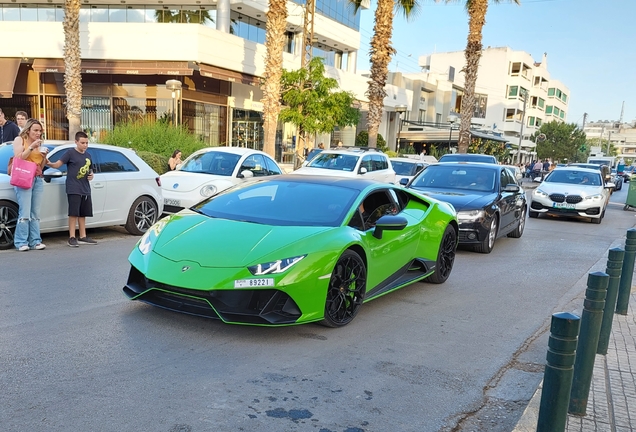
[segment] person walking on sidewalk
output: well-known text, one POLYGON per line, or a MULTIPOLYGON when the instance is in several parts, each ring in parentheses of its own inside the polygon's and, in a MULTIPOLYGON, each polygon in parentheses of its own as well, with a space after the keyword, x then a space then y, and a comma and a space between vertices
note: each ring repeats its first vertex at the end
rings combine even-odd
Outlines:
POLYGON ((93 217, 92 208, 90 181, 93 179, 92 160, 91 156, 87 151, 89 141, 86 133, 80 131, 76 133, 75 138, 76 147, 68 150, 57 162, 52 163, 47 161, 47 165, 52 168, 58 168, 64 164, 67 164, 66 191, 68 199, 69 231, 69 235, 68 246, 77 248, 79 244, 95 245, 96 241, 87 236, 86 231, 86 217, 93 217), (79 238, 75 237, 76 228, 76 224, 79 229, 79 238))

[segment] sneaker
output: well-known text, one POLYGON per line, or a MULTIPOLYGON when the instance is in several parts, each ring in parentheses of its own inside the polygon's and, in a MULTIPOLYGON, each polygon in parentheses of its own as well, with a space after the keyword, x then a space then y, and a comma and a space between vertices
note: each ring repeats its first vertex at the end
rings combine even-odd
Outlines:
POLYGON ((42 243, 37 244, 34 248, 36 250, 42 250, 46 248, 46 245, 42 243))
POLYGON ((76 238, 74 237, 70 237, 68 241, 68 246, 73 247, 77 247, 79 246, 76 238))
POLYGON ((88 237, 79 238, 78 241, 81 244, 93 245, 97 244, 97 241, 96 241, 91 238, 87 236, 88 237))
POLYGON ((29 246, 27 245, 23 245, 18 248, 18 251, 22 252, 27 251, 29 251, 29 246))

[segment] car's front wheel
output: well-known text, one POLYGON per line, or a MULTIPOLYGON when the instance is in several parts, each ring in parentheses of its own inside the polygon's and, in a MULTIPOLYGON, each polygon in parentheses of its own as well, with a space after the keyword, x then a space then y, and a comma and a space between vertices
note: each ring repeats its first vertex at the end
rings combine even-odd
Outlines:
POLYGON ((14 243, 14 236, 18 218, 18 206, 13 203, 6 201, 0 201, 0 250, 10 249, 14 243))
POLYGON ((146 196, 142 196, 137 199, 130 208, 125 228, 131 235, 143 235, 158 219, 158 211, 157 204, 150 198, 146 196))
POLYGON ((341 327, 351 322, 357 314, 363 302, 366 291, 366 283, 367 273, 365 263, 359 255, 351 250, 347 250, 339 258, 332 272, 326 298, 324 317, 322 324, 329 327, 341 327))
POLYGON ((453 267, 457 246, 457 235, 455 229, 451 226, 447 226, 441 241, 438 253, 435 272, 423 281, 437 284, 444 283, 450 275, 453 267))
POLYGON ((497 235, 498 224, 498 220, 496 215, 494 215, 491 222, 490 228, 485 239, 481 243, 476 246, 476 251, 480 253, 488 254, 493 250, 495 242, 497 235))

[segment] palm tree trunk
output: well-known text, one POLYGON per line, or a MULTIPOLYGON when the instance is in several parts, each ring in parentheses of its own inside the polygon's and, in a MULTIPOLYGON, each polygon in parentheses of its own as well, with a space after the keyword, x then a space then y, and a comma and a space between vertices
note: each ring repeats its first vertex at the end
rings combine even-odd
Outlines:
POLYGON ((370 51, 371 73, 367 95, 369 99, 368 128, 368 147, 377 147, 377 139, 378 131, 382 118, 384 105, 383 100, 386 96, 385 88, 388 74, 388 65, 392 56, 396 51, 391 45, 392 29, 394 10, 394 0, 379 0, 375 13, 374 33, 370 43, 371 47, 370 51))
POLYGON ((67 117, 69 121, 69 139, 74 139, 76 132, 81 131, 81 104, 82 98, 81 65, 80 38, 79 25, 80 0, 65 0, 65 5, 63 27, 65 38, 64 46, 63 50, 65 65, 64 85, 65 85, 67 109, 67 117))
POLYGON ((266 17, 266 39, 265 44, 267 53, 266 58, 264 81, 264 97, 263 101, 264 121, 264 146, 263 151, 269 154, 270 156, 275 157, 275 147, 278 117, 281 107, 280 98, 283 52, 287 15, 286 4, 286 0, 269 0, 269 7, 266 17))
POLYGON ((488 0, 473 0, 468 3, 469 25, 469 31, 467 41, 467 46, 465 52, 466 63, 465 72, 465 91, 462 98, 461 109, 461 118, 459 134, 458 153, 467 153, 470 142, 470 126, 474 111, 475 103, 475 90, 478 74, 478 70, 482 49, 482 30, 485 23, 485 18, 488 6, 488 0))

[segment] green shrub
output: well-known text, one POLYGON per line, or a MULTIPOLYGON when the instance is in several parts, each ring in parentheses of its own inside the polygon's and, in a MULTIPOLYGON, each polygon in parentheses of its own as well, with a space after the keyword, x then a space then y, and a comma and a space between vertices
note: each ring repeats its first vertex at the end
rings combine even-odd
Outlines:
MULTIPOLYGON (((368 145, 368 131, 362 129, 357 135, 355 141, 355 146, 359 146, 364 147, 368 145)), ((376 148, 381 151, 386 152, 388 151, 388 146, 386 145, 386 141, 381 134, 378 133, 377 138, 376 148)))
POLYGON ((143 160, 160 175, 168 171, 169 167, 168 162, 169 158, 165 156, 150 152, 144 151, 136 152, 142 160, 143 160))
POLYGON ((171 157, 174 150, 179 149, 182 153, 182 160, 195 151, 205 147, 207 145, 183 127, 176 128, 169 125, 164 122, 142 122, 136 121, 118 124, 113 131, 109 131, 105 136, 103 140, 104 144, 109 144, 121 147, 131 148, 138 152, 150 152, 163 156, 167 158, 171 157))
POLYGON ((394 151, 390 150, 389 150, 385 152, 388 157, 391 158, 398 157, 398 153, 394 151))

